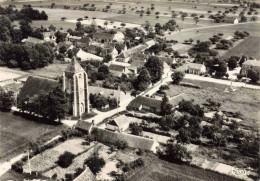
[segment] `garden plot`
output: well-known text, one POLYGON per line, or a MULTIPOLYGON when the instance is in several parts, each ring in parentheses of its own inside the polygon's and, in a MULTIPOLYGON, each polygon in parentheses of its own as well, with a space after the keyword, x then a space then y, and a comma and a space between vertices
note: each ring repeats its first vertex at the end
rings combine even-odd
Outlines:
POLYGON ((85 141, 83 139, 79 138, 75 139, 69 140, 53 148, 53 150, 59 152, 57 153, 62 154, 66 151, 70 152, 74 154, 77 154, 83 152, 85 149, 86 151, 86 146, 84 146, 81 144, 85 141))
POLYGON ((58 166, 44 173, 43 174, 43 175, 48 177, 52 177, 52 175, 57 174, 57 179, 60 179, 65 177, 65 174, 74 174, 77 168, 83 168, 84 166, 84 161, 93 154, 98 146, 100 146, 99 144, 94 146, 92 145, 95 143, 93 143, 88 146, 90 148, 87 152, 83 153, 75 158, 72 163, 68 168, 62 168, 58 166))

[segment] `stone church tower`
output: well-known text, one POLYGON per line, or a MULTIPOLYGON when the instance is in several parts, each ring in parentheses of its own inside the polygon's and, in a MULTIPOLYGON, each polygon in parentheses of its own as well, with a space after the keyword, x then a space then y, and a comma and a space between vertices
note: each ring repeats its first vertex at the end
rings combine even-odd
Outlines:
POLYGON ((87 74, 81 66, 76 59, 73 58, 71 62, 64 72, 63 73, 63 89, 66 93, 70 95, 70 102, 73 114, 73 116, 80 116, 84 113, 89 113, 89 102, 88 81, 88 76, 87 74))

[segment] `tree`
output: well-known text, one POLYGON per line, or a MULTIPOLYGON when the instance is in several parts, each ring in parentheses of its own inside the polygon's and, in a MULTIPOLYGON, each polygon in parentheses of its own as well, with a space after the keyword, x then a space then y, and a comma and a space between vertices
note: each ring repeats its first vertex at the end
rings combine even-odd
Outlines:
POLYGON ((260 75, 259 74, 257 71, 251 68, 252 69, 249 69, 247 73, 247 77, 251 79, 252 82, 258 82, 259 80, 260 75))
POLYGON ((15 102, 14 93, 12 91, 8 91, 2 90, 1 86, 0 88, 0 110, 6 111, 10 111, 12 106, 13 106, 15 102))
POLYGON ((59 31, 58 30, 55 34, 56 38, 56 43, 63 42, 65 41, 66 35, 67 34, 62 33, 59 31))
POLYGON ((179 71, 174 71, 171 75, 172 81, 173 79, 173 84, 179 84, 182 80, 183 79, 185 74, 183 72, 179 71))
POLYGON ((100 172, 102 168, 103 168, 105 164, 105 160, 103 158, 99 157, 97 153, 94 153, 92 156, 85 160, 85 164, 87 165, 94 175, 95 175, 99 172, 100 172))
POLYGON ((7 42, 11 41, 11 38, 9 29, 5 26, 0 26, 0 41, 7 42))
POLYGON ((150 74, 146 68, 142 68, 138 76, 137 77, 137 87, 138 85, 137 89, 141 91, 142 91, 146 90, 149 86, 151 82, 151 78, 150 74))
POLYGON ((234 58, 230 58, 228 62, 228 66, 230 70, 232 70, 236 68, 237 66, 237 60, 234 58))
POLYGON ((186 144, 190 143, 191 138, 191 134, 189 130, 185 128, 182 128, 178 131, 179 133, 176 137, 177 142, 179 143, 186 144))
POLYGON ((164 95, 162 99, 161 106, 161 114, 164 115, 168 115, 172 113, 172 106, 173 105, 169 104, 169 100, 166 94, 164 92, 164 95))
POLYGON ((158 58, 159 57, 154 56, 150 56, 148 59, 147 63, 145 65, 146 68, 150 74, 152 83, 155 83, 160 80, 163 74, 163 61, 158 58))
POLYGON ((60 167, 64 168, 68 168, 71 164, 73 160, 75 157, 75 155, 71 153, 66 151, 65 153, 59 156, 57 163, 60 167))
POLYGON ((167 161, 172 162, 177 162, 181 163, 182 162, 191 160, 191 156, 189 152, 188 153, 187 148, 179 144, 174 144, 170 143, 166 145, 165 153, 165 157, 167 161))
POLYGON ((48 111, 46 112, 45 117, 49 117, 49 119, 53 121, 53 120, 58 119, 59 119, 60 122, 60 119, 64 118, 65 114, 68 113, 69 109, 68 102, 66 96, 66 95, 63 91, 60 86, 57 86, 55 89, 48 94, 48 111))
POLYGON ((112 59, 112 55, 110 54, 109 54, 105 55, 105 57, 103 58, 103 62, 110 62, 112 59))
POLYGON ((247 22, 247 18, 243 15, 244 16, 241 16, 240 22, 247 22))
POLYGON ((141 126, 140 127, 138 123, 130 123, 129 128, 129 129, 131 133, 131 134, 139 136, 143 135, 142 134, 142 132, 143 130, 141 126))
POLYGON ((22 20, 19 22, 20 26, 20 30, 22 34, 22 37, 23 39, 28 37, 29 35, 30 37, 33 31, 31 27, 27 21, 23 20, 22 20))
POLYGON ((107 65, 101 65, 98 69, 99 74, 100 73, 109 74, 109 69, 107 65))

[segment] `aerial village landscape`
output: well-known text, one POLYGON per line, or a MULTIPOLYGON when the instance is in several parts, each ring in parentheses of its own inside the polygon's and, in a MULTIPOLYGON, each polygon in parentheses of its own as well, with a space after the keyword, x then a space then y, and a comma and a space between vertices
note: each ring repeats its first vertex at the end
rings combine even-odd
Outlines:
POLYGON ((79 181, 203 181, 258 181, 260 172, 259 152, 260 88, 260 1, 253 0, 58 0, 1 0, 0 5, 0 181, 12 180, 17 181, 28 180, 79 181))

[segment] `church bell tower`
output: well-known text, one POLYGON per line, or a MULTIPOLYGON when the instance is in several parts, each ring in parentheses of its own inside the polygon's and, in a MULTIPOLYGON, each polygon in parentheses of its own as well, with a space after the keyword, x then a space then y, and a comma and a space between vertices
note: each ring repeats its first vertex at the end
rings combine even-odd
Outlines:
POLYGON ((79 117, 84 113, 89 113, 89 102, 88 81, 88 76, 87 74, 75 58, 73 58, 71 62, 64 72, 63 73, 63 89, 66 93, 70 95, 70 104, 72 109, 73 115, 74 116, 79 116, 79 117))

